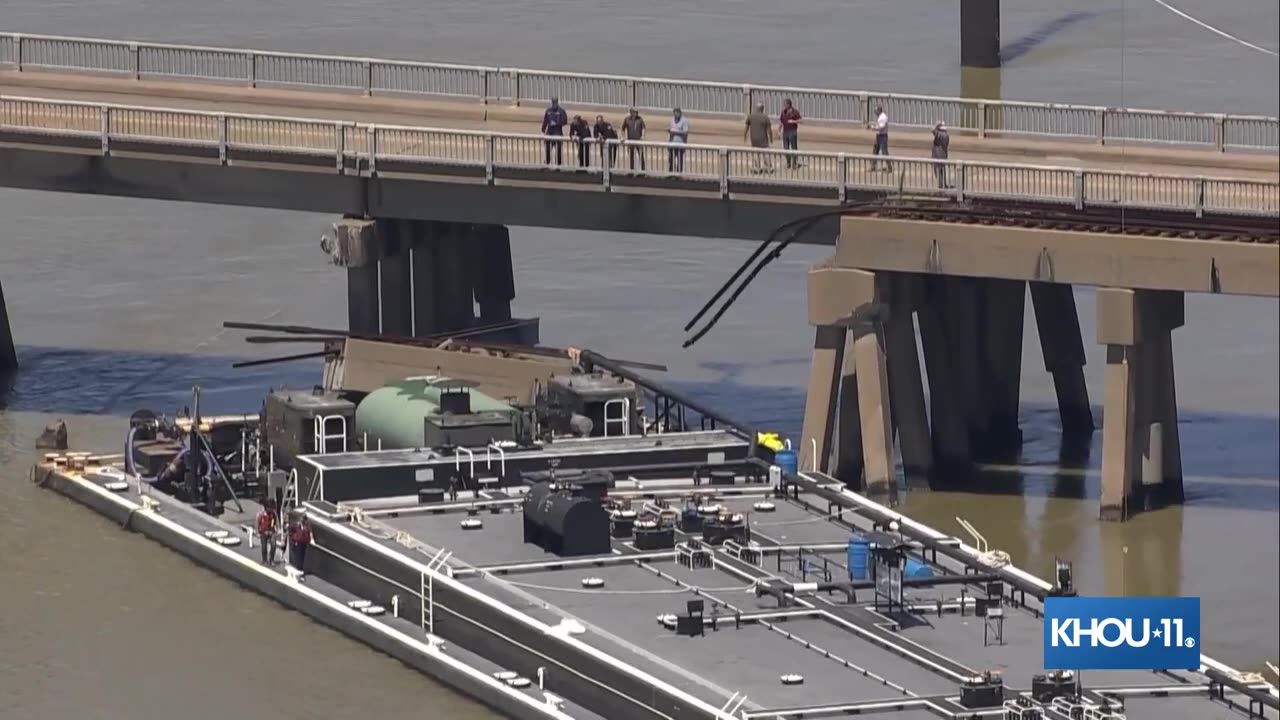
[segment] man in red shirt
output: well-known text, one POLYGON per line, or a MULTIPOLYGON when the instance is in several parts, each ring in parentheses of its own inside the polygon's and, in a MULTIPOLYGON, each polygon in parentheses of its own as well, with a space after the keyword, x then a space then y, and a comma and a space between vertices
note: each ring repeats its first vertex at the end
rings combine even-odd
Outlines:
POLYGON ((274 509, 274 503, 269 500, 258 515, 256 522, 257 535, 261 545, 262 564, 271 565, 275 564, 277 519, 274 509))
POLYGON ((796 170, 799 166, 799 158, 794 152, 798 150, 798 126, 803 119, 790 98, 785 98, 783 104, 783 108, 780 115, 780 125, 784 150, 792 152, 787 155, 787 167, 796 170))
POLYGON ((305 559, 308 548, 312 540, 312 535, 309 521, 305 514, 300 514, 290 528, 289 536, 290 564, 299 572, 299 578, 304 571, 305 559))

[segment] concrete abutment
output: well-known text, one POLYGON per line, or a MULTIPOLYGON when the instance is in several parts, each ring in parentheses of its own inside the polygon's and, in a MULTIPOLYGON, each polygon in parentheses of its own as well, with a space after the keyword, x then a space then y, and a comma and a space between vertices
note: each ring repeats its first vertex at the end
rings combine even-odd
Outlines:
POLYGON ((346 267, 348 279, 348 330, 354 334, 427 337, 465 331, 475 339, 536 344, 538 337, 536 321, 512 321, 511 304, 515 294, 509 235, 507 227, 388 218, 375 219, 345 218, 335 223, 332 236, 325 244, 335 263, 346 267), (495 325, 497 329, 480 331, 495 325))

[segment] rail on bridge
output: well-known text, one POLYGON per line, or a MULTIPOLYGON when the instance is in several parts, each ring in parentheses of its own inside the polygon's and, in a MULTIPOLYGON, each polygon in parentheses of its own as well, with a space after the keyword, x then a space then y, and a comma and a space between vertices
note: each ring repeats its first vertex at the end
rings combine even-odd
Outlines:
POLYGON ((430 96, 512 104, 543 102, 556 95, 566 103, 596 107, 667 109, 678 107, 695 114, 741 115, 761 102, 774 109, 789 97, 805 110, 806 121, 866 126, 874 119, 874 108, 884 106, 896 126, 926 128, 941 120, 955 130, 981 137, 1047 137, 1106 143, 1140 143, 1231 151, 1263 151, 1273 153, 1280 149, 1280 121, 1272 117, 979 99, 609 75, 323 55, 0 32, 0 70, 103 73, 139 79, 158 78, 259 87, 299 88, 375 95, 430 96))

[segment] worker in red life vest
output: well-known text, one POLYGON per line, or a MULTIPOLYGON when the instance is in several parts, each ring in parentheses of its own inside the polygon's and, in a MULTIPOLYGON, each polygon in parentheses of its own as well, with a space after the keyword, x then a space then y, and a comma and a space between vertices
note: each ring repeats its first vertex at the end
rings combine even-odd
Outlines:
POLYGON ((261 545, 261 556, 263 564, 271 565, 275 563, 276 547, 276 532, 278 522, 273 501, 269 500, 257 516, 256 525, 257 532, 261 545))
POLYGON ((290 564, 301 574, 304 570, 306 552, 312 540, 312 536, 309 521, 305 515, 299 515, 290 528, 289 536, 290 564))

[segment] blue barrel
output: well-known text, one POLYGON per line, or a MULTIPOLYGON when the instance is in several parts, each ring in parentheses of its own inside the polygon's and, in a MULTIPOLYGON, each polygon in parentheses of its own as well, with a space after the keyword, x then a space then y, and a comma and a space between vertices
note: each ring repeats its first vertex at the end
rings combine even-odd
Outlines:
POLYGON ((923 563, 910 558, 906 558, 902 576, 912 578, 921 578, 932 577, 934 573, 933 569, 929 566, 923 563))
POLYGON ((852 580, 866 580, 868 576, 868 565, 870 542, 865 536, 858 534, 851 537, 848 544, 848 566, 852 580))
POLYGON ((794 475, 798 473, 798 458, 795 451, 788 449, 776 451, 775 456, 774 463, 780 467, 785 474, 794 475))

